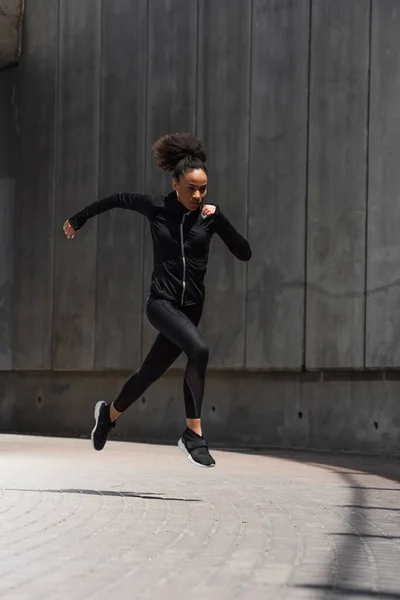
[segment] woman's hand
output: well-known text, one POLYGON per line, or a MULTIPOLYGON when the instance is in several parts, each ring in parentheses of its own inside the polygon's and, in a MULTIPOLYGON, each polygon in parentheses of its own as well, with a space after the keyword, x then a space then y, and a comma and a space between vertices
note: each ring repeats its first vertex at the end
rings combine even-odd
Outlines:
POLYGON ((209 205, 207 204, 202 207, 202 216, 205 218, 210 216, 215 213, 216 209, 216 206, 214 205, 209 205))
POLYGON ((80 230, 75 231, 68 220, 64 223, 63 228, 64 232, 66 235, 68 239, 72 239, 76 236, 74 235, 80 230))

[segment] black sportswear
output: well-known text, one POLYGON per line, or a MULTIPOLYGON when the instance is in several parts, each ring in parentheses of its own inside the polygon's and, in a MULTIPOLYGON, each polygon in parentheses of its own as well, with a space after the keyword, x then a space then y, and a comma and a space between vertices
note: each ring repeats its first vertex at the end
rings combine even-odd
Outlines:
POLYGON ((169 367, 173 364, 183 351, 187 357, 187 365, 184 377, 183 390, 185 405, 186 417, 191 419, 200 418, 204 391, 206 369, 208 362, 209 351, 197 327, 201 316, 201 306, 176 307, 170 301, 159 299, 148 301, 146 308, 147 318, 159 333, 140 369, 131 375, 125 383, 115 401, 114 406, 117 411, 123 412, 145 392, 153 382, 160 378, 169 367))
MULTIPOLYGON (((194 211, 188 211, 177 199, 176 192, 164 196, 154 196, 131 193, 115 194, 92 203, 68 219, 74 230, 79 230, 89 218, 114 208, 121 208, 135 211, 145 216, 149 220, 153 242, 153 272, 150 290, 146 305, 147 318, 159 333, 141 367, 125 382, 114 404, 116 410, 122 412, 141 396, 151 384, 161 377, 183 351, 188 356, 183 386, 186 414, 189 419, 200 419, 208 358, 208 349, 197 327, 202 313, 204 298, 204 280, 207 269, 210 242, 214 233, 218 234, 228 248, 239 260, 246 261, 251 258, 251 250, 247 241, 232 225, 217 206, 214 215, 203 218, 200 207, 194 211)), ((215 464, 209 454, 203 438, 191 439, 187 431, 179 442, 195 462, 208 466, 215 464)), ((104 404, 98 403, 95 426, 92 437, 96 437, 95 446, 98 450, 103 447, 111 427, 104 404)))
POLYGON ((205 467, 215 467, 215 459, 210 455, 207 442, 205 441, 204 437, 199 435, 187 427, 178 442, 178 446, 186 455, 189 461, 198 466, 205 467))
POLYGON ((95 450, 101 451, 104 447, 111 429, 115 427, 115 422, 111 422, 110 417, 110 404, 104 401, 100 401, 96 403, 94 411, 95 424, 91 433, 92 444, 95 450))
POLYGON ((216 211, 212 216, 203 218, 200 208, 194 211, 189 211, 177 201, 176 193, 173 192, 166 196, 155 196, 132 193, 121 193, 112 195, 92 203, 68 219, 71 225, 76 230, 80 229, 89 218, 114 208, 133 210, 145 216, 149 219, 153 244, 153 272, 149 298, 165 299, 176 303, 180 306, 201 305, 204 299, 204 279, 206 275, 210 241, 214 233, 218 234, 228 248, 239 260, 248 261, 251 257, 251 250, 248 242, 233 226, 216 205, 216 211))

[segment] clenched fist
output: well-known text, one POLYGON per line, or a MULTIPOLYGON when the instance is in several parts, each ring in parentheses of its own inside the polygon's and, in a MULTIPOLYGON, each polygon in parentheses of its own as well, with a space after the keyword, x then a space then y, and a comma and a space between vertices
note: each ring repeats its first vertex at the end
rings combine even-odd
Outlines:
POLYGON ((202 214, 203 218, 205 218, 210 216, 215 213, 216 209, 216 206, 214 205, 209 205, 207 204, 202 207, 202 214))
POLYGON ((68 220, 64 223, 63 228, 64 232, 66 235, 68 239, 72 239, 76 236, 74 235, 80 230, 75 231, 69 221, 68 220))

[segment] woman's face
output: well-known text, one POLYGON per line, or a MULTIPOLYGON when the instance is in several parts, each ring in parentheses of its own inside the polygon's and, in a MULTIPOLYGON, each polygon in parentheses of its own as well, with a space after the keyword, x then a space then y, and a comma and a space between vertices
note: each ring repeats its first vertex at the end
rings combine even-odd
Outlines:
POLYGON ((197 210, 207 193, 207 175, 203 169, 193 169, 181 175, 179 180, 173 179, 173 187, 177 194, 178 201, 189 211, 193 211, 197 210))

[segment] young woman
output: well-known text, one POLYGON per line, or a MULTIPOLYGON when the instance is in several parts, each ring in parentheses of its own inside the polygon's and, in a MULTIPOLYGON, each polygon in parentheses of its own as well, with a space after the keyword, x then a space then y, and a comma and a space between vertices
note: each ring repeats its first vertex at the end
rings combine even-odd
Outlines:
POLYGON ((197 327, 202 314, 204 298, 204 279, 206 274, 210 242, 214 233, 218 234, 232 253, 240 260, 247 261, 251 258, 251 247, 222 213, 217 205, 203 204, 207 191, 206 153, 201 140, 189 134, 174 134, 164 136, 155 143, 154 152, 158 167, 172 174, 173 191, 166 196, 153 196, 134 193, 118 193, 95 202, 68 219, 63 226, 68 239, 73 238, 89 218, 113 208, 121 208, 135 211, 145 216, 149 220, 153 242, 153 259, 154 265, 150 290, 146 305, 146 313, 150 322, 159 333, 142 365, 125 383, 113 403, 101 401, 96 404, 94 412, 95 423, 91 436, 95 450, 102 450, 111 428, 115 426, 116 419, 136 401, 176 360, 183 351, 187 357, 187 364, 184 376, 183 389, 187 426, 177 444, 192 463, 205 467, 216 466, 202 433, 201 413, 209 351, 197 327))

